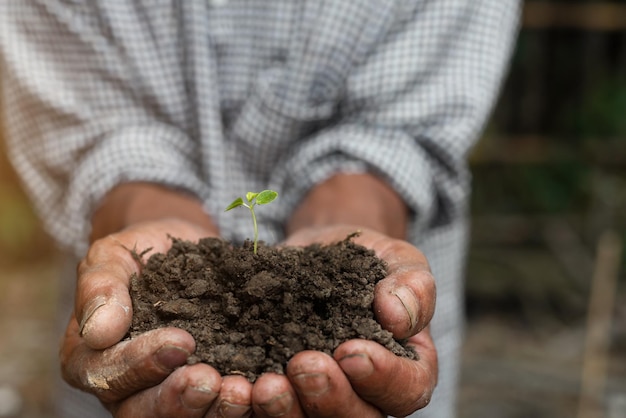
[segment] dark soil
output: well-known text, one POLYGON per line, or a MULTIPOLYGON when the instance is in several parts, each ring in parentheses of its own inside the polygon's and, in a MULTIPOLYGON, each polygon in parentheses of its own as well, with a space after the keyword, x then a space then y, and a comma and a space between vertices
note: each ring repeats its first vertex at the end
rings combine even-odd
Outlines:
POLYGON ((342 342, 356 338, 364 338, 378 342, 396 354, 416 359, 415 350, 397 341, 375 321, 371 306, 376 282, 386 276, 386 266, 373 252, 352 242, 349 236, 343 241, 328 246, 314 245, 303 247, 271 247, 259 242, 258 255, 253 254, 251 242, 238 247, 216 238, 205 238, 197 244, 175 239, 168 254, 153 254, 143 268, 141 277, 132 277, 131 284, 134 314, 130 335, 134 336, 150 329, 172 326, 187 330, 196 339, 197 349, 190 362, 205 362, 214 367, 222 374, 240 374, 253 381, 264 372, 282 373, 287 362, 295 354, 303 350, 317 350, 330 354, 342 342))

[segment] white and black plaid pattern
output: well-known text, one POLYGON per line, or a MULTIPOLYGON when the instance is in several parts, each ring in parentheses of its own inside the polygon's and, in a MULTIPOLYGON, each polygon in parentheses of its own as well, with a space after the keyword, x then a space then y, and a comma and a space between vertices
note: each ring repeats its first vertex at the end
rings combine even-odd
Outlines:
POLYGON ((337 172, 374 172, 389 182, 405 199, 413 213, 409 236, 428 255, 438 283, 439 303, 433 330, 441 355, 440 387, 430 408, 433 417, 452 416, 456 370, 454 360, 460 343, 462 271, 465 242, 465 214, 470 182, 464 156, 478 136, 493 105, 512 46, 519 10, 518 0, 430 0, 398 1, 364 0, 267 1, 237 0, 3 0, 0 4, 0 60, 2 109, 10 156, 49 232, 65 247, 79 255, 85 253, 90 215, 106 192, 120 182, 137 180, 157 182, 188 191, 200 197, 226 237, 240 242, 251 233, 244 211, 222 212, 225 205, 244 192, 272 187, 280 192, 280 200, 258 213, 263 240, 280 241, 286 218, 310 187, 337 172))

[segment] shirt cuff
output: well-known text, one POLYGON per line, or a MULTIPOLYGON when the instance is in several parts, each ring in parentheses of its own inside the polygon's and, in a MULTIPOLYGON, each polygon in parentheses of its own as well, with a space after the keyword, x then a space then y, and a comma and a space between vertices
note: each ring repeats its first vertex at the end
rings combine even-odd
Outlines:
POLYGON ((192 164, 195 147, 182 132, 170 126, 158 125, 139 125, 124 128, 104 138, 85 156, 72 176, 65 199, 64 222, 56 223, 65 226, 55 233, 62 245, 69 248, 77 255, 82 256, 88 248, 88 239, 91 229, 90 218, 103 198, 112 188, 121 183, 135 181, 153 182, 188 191, 203 200, 208 197, 207 188, 200 178, 198 171, 192 164))
POLYGON ((325 131, 297 145, 288 158, 274 172, 271 181, 272 187, 281 191, 281 206, 270 215, 277 224, 284 224, 310 189, 337 173, 356 173, 369 172, 378 176, 389 184, 404 200, 411 211, 408 236, 420 236, 419 232, 444 218, 449 218, 454 215, 448 212, 455 210, 468 194, 465 187, 447 184, 445 191, 439 189, 437 182, 437 169, 433 165, 431 156, 411 137, 401 130, 370 127, 354 124, 346 124, 325 131), (446 199, 454 199, 455 202, 446 203, 446 199))

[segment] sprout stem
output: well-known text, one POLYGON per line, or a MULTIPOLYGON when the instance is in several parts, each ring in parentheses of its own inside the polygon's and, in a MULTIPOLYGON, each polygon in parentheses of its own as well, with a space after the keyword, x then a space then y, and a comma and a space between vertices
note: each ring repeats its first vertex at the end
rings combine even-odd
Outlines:
POLYGON ((249 206, 249 208, 252 216, 254 231, 254 241, 253 252, 256 256, 257 252, 258 234, 258 232, 257 221, 255 213, 253 209, 254 204, 253 204, 249 206))

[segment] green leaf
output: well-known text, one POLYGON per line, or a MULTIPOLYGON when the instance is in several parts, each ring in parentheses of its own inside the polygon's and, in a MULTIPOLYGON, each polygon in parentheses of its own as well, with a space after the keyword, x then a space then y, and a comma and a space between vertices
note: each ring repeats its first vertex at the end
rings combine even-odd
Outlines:
POLYGON ((230 204, 225 210, 226 211, 228 211, 234 208, 244 205, 243 199, 240 197, 239 197, 230 204))
POLYGON ((247 192, 246 197, 247 201, 250 203, 252 203, 252 201, 258 194, 259 193, 251 192, 247 192))
POLYGON ((269 203, 276 199, 278 195, 278 193, 272 190, 265 190, 261 192, 256 196, 256 203, 260 205, 269 203))

